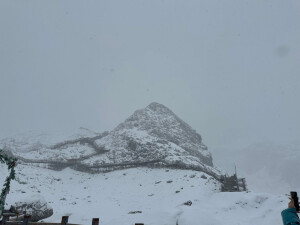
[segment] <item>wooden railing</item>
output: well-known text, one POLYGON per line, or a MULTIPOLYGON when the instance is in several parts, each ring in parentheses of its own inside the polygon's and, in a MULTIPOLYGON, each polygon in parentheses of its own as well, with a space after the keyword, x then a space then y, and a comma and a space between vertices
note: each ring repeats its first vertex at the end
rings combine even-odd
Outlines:
MULTIPOLYGON (((76 224, 68 223, 69 216, 63 216, 61 220, 61 223, 43 222, 30 222, 31 215, 24 215, 23 221, 9 221, 9 218, 17 215, 14 213, 4 213, 3 216, 2 221, 0 221, 0 225, 78 225, 80 224, 76 224)), ((99 225, 99 218, 93 218, 92 221, 92 225, 99 225)), ((145 225, 142 223, 135 223, 135 225, 145 225)))

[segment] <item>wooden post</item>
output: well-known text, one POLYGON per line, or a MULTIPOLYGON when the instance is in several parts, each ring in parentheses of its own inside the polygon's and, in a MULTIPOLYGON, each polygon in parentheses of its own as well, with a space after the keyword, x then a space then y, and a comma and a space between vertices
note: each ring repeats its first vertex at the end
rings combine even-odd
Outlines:
POLYGON ((31 216, 29 215, 25 215, 24 218, 22 225, 28 225, 29 220, 31 216))
POLYGON ((3 213, 2 217, 3 215, 2 223, 0 224, 5 225, 8 220, 9 222, 9 218, 16 215, 14 214, 16 213, 3 213))
POLYGON ((243 181, 243 185, 244 191, 247 191, 245 179, 244 177, 242 180, 243 181))
POLYGON ((236 164, 235 167, 235 174, 237 189, 237 191, 241 191, 239 189, 239 180, 237 175, 236 164))
POLYGON ((0 224, 5 225, 6 223, 6 222, 9 218, 9 216, 4 214, 3 213, 2 223, 0 224))
POLYGON ((68 218, 68 216, 63 216, 61 221, 61 225, 67 225, 68 221, 69 216, 68 218))
POLYGON ((92 223, 92 225, 99 225, 99 218, 93 218, 92 223))

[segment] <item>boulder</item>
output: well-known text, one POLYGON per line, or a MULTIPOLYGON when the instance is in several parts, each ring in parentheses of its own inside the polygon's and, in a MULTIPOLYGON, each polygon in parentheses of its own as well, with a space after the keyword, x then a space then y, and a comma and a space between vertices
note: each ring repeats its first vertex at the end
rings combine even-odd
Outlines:
POLYGON ((24 199, 15 203, 12 207, 14 207, 16 211, 17 212, 22 213, 26 210, 26 214, 31 215, 30 221, 35 222, 49 217, 53 215, 53 209, 49 206, 44 198, 40 195, 36 195, 32 196, 28 199, 24 199))

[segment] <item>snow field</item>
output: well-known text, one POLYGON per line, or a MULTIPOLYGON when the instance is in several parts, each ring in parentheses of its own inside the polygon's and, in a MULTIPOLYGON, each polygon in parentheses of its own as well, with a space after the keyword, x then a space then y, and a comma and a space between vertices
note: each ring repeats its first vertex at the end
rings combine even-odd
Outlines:
POLYGON ((276 196, 268 194, 261 194, 249 192, 233 193, 219 193, 220 183, 202 172, 186 170, 177 170, 137 168, 116 171, 103 174, 88 174, 68 169, 57 171, 19 164, 16 168, 17 172, 17 181, 13 181, 11 185, 11 191, 7 198, 7 207, 15 202, 38 194, 42 195, 54 210, 54 215, 44 221, 60 222, 62 215, 70 215, 69 223, 91 224, 92 218, 96 217, 100 218, 100 224, 107 225, 123 224, 130 225, 140 222, 146 225, 191 225, 208 225, 213 224, 232 225, 237 224, 245 225, 262 224, 282 225, 280 213, 286 206, 288 201, 287 196, 276 196), (192 206, 182 204, 188 200, 192 201, 192 206))

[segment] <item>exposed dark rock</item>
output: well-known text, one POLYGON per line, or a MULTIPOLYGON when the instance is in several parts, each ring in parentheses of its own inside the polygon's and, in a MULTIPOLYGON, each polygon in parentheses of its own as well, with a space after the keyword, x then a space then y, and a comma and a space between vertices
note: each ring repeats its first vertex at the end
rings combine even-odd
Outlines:
POLYGON ((192 201, 190 200, 186 202, 185 201, 184 205, 191 206, 192 205, 192 201))
POLYGON ((207 178, 204 174, 200 177, 203 179, 207 179, 207 178))
POLYGON ((128 214, 135 214, 142 213, 142 211, 132 211, 128 212, 128 214))

